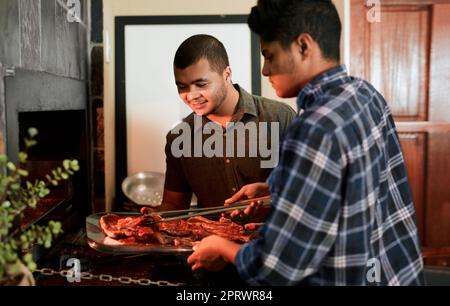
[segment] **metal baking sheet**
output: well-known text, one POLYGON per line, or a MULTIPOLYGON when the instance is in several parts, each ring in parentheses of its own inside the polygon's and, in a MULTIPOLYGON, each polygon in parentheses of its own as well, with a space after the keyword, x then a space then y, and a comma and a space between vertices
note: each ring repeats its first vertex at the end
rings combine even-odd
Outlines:
MULTIPOLYGON (((100 217, 108 213, 99 213, 90 215, 86 219, 86 229, 88 242, 89 246, 98 251, 103 253, 116 254, 129 254, 172 253, 172 254, 193 252, 191 247, 179 246, 164 245, 156 243, 135 243, 131 244, 123 243, 122 241, 110 238, 105 235, 99 225, 99 221, 100 217)), ((135 216, 139 216, 139 213, 119 212, 111 212, 122 217, 135 216)))

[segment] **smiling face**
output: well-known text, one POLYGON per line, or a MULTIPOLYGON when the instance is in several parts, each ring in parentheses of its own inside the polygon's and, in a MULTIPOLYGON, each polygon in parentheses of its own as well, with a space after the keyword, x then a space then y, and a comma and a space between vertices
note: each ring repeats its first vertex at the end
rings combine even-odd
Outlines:
POLYGON ((204 116, 216 113, 224 103, 227 97, 227 81, 231 76, 231 72, 228 66, 221 74, 213 70, 210 65, 207 59, 203 58, 184 69, 180 69, 174 66, 174 71, 176 84, 180 97, 197 115, 204 116))
POLYGON ((291 44, 288 48, 283 48, 281 44, 277 41, 265 42, 261 40, 261 50, 264 57, 264 63, 262 73, 264 76, 268 77, 278 96, 284 98, 295 97, 308 80, 307 73, 307 63, 301 55, 295 42, 291 44))

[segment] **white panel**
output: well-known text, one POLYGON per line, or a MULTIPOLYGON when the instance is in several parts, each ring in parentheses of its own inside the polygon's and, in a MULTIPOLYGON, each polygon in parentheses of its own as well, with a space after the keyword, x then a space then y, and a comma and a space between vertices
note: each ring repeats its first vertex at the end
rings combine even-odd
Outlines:
POLYGON ((165 172, 165 135, 174 125, 191 112, 178 96, 173 73, 173 59, 178 46, 187 38, 195 34, 209 34, 214 36, 222 42, 227 50, 233 75, 233 80, 251 93, 251 47, 250 32, 246 24, 197 24, 189 25, 184 24, 180 25, 130 25, 125 27, 125 46, 127 131, 128 175, 141 171, 152 171, 165 172))

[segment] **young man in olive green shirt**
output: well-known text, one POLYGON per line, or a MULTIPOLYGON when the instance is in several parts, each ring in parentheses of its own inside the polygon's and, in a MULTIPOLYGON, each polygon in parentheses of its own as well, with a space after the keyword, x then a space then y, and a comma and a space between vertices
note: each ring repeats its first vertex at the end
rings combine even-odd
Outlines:
POLYGON ((174 71, 177 88, 181 99, 194 111, 167 134, 166 153, 166 173, 163 200, 160 210, 186 209, 190 206, 192 194, 196 195, 199 207, 207 207, 220 205, 243 186, 250 183, 264 181, 278 162, 278 147, 284 132, 295 115, 294 110, 286 104, 250 94, 237 84, 233 84, 227 54, 221 42, 209 35, 195 35, 184 41, 177 50, 174 61, 174 71))

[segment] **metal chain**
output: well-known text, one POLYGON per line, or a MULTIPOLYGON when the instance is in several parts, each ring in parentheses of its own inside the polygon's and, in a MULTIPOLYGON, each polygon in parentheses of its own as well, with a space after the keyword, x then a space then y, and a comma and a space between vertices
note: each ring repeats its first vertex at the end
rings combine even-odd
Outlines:
MULTIPOLYGON (((88 280, 97 279, 104 282, 118 282, 122 284, 136 284, 144 286, 156 285, 157 286, 184 286, 187 284, 181 283, 172 283, 168 281, 153 281, 149 279, 144 278, 138 279, 134 279, 130 277, 123 276, 119 277, 113 277, 112 275, 104 274, 97 275, 87 272, 80 272, 80 279, 88 280)), ((36 268, 34 271, 46 276, 58 275, 65 278, 73 276, 73 270, 63 270, 57 271, 50 268, 41 268, 43 269, 36 268)))

